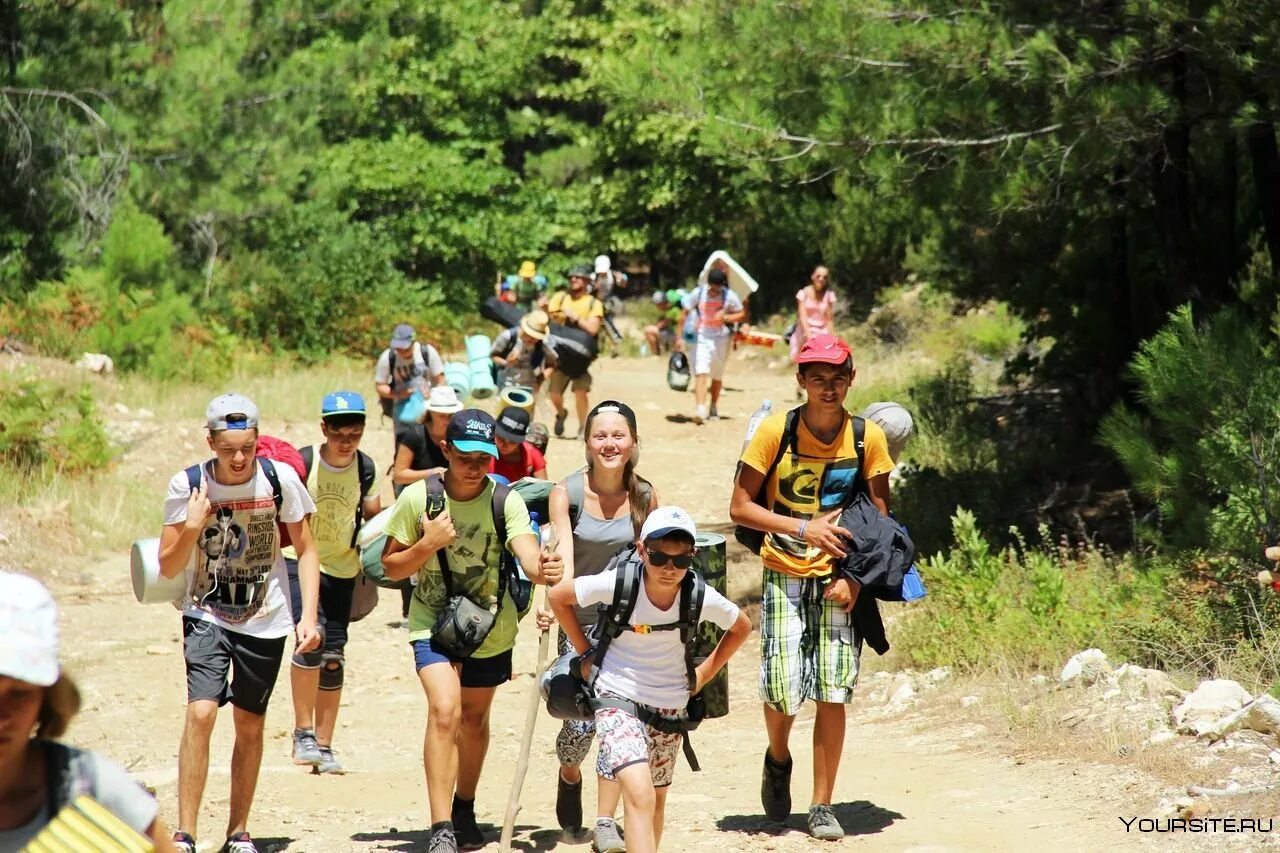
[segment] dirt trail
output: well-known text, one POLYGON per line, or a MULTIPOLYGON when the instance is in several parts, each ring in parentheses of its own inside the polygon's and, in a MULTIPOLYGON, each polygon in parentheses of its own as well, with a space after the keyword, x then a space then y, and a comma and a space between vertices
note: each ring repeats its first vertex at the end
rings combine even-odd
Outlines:
MULTIPOLYGON (((927 705, 905 720, 873 722, 855 701, 836 800, 838 817, 853 837, 843 843, 867 850, 1066 850, 1132 848, 1141 839, 1126 834, 1116 815, 1149 814, 1150 791, 1126 797, 1119 770, 1044 762, 1017 762, 982 745, 982 739, 927 705)), ((398 598, 388 594, 372 616, 352 628, 343 709, 335 744, 351 773, 343 777, 313 777, 288 761, 292 717, 286 661, 268 716, 266 754, 251 827, 263 848, 297 851, 425 850, 428 822, 420 758, 426 706, 399 621, 398 598)), ((86 707, 69 734, 73 741, 109 753, 157 790, 165 819, 172 821, 176 808, 176 756, 185 696, 178 613, 166 606, 142 607, 130 594, 126 559, 113 557, 55 585, 63 605, 64 659, 83 687, 86 707)), ((811 769, 807 756, 813 716, 809 711, 796 724, 795 810, 785 832, 770 828, 762 819, 758 795, 763 736, 755 685, 759 643, 749 642, 731 667, 732 715, 703 725, 694 738, 704 771, 696 775, 680 764, 668 808, 664 850, 798 850, 822 847, 802 832, 811 769)), ((765 395, 784 406, 794 394, 788 377, 766 368, 767 355, 732 359, 721 422, 700 427, 684 422, 693 398, 666 390, 662 365, 657 358, 607 360, 598 371, 594 400, 613 394, 632 402, 641 417, 642 470, 656 482, 665 502, 683 504, 707 527, 723 530, 733 466, 747 418, 765 395)), ((496 840, 515 762, 536 654, 536 636, 526 629, 516 650, 517 680, 499 692, 494 708, 492 742, 477 801, 478 816, 496 840)), ((539 721, 515 844, 522 850, 589 850, 587 842, 564 844, 554 826, 555 722, 543 714, 539 721)), ((209 841, 220 838, 226 811, 232 724, 224 713, 215 734, 200 833, 209 841)), ((568 472, 582 460, 581 444, 553 440, 549 455, 553 476, 568 472)), ((731 592, 740 596, 758 584, 758 569, 739 556, 731 561, 731 592)), ((382 428, 370 433, 365 446, 383 464, 389 459, 390 433, 382 428)), ((590 814, 595 784, 587 783, 585 800, 590 814)), ((155 490, 158 510, 165 480, 157 476, 155 490)))

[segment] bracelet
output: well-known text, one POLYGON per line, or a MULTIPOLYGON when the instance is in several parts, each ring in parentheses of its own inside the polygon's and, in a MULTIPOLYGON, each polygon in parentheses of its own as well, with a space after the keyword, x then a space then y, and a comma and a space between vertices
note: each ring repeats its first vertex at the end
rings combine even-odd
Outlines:
POLYGON ((808 522, 808 519, 805 519, 800 522, 800 524, 795 537, 803 541, 808 522))

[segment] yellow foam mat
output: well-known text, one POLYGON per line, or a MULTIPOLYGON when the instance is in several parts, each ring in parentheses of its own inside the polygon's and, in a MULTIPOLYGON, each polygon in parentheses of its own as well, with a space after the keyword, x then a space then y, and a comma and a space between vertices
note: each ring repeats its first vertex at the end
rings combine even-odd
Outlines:
POLYGON ((63 808, 41 832, 24 847, 22 853, 153 853, 155 847, 149 839, 137 832, 88 795, 82 795, 69 805, 63 808))

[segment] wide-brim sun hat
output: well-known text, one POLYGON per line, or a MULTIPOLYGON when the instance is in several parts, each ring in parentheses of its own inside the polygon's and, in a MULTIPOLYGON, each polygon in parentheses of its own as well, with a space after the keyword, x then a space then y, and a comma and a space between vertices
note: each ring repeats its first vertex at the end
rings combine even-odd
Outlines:
POLYGON ((458 398, 456 390, 452 387, 447 385, 433 386, 428 393, 425 407, 426 411, 448 414, 455 414, 464 408, 462 403, 458 398))
POLYGON ((549 317, 545 311, 536 310, 524 315, 519 324, 521 332, 538 340, 545 340, 548 335, 549 323, 549 317))

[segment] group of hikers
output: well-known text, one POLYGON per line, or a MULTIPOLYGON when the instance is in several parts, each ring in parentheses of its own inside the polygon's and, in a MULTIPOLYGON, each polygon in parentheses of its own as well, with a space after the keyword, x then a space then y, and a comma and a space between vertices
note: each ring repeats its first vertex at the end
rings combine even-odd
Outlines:
MULTIPOLYGON (((590 381, 574 386, 587 465, 551 487, 543 520, 560 535, 544 545, 515 480, 546 478, 546 433, 535 437, 528 411, 510 406, 493 415, 464 405, 442 380, 439 353, 399 325, 375 370, 375 391, 394 416, 414 386, 426 387, 426 410, 419 423, 398 424, 392 478, 396 496, 372 548, 388 583, 404 582, 408 641, 428 710, 423 752, 432 853, 476 849, 487 842, 476 818, 475 797, 490 737, 490 710, 497 689, 512 678, 512 651, 526 613, 540 632, 559 624, 559 649, 593 699, 586 713, 564 721, 557 737, 556 819, 567 835, 591 834, 593 851, 652 851, 661 841, 666 799, 695 699, 741 646, 751 631, 746 615, 714 588, 698 586, 698 607, 688 609, 698 530, 688 509, 663 504, 658 489, 637 471, 641 433, 635 409, 619 399, 586 406, 590 381), (688 654, 687 630, 702 620, 723 632, 709 656, 697 662, 688 654), (582 768, 596 740, 596 815, 584 818, 582 768), (531 584, 549 587, 549 609, 534 607, 531 584), (625 827, 615 820, 619 801, 625 805, 625 827), (615 616, 627 596, 626 619, 615 616)), ((301 450, 301 466, 270 458, 257 406, 241 394, 224 394, 211 400, 204 415, 210 458, 174 474, 168 485, 158 559, 163 578, 187 577, 181 608, 187 703, 178 759, 177 823, 170 839, 150 798, 105 758, 49 746, 73 711, 74 686, 58 671, 55 606, 42 586, 0 574, 0 706, 21 732, 37 732, 31 745, 0 737, 0 848, 32 838, 74 789, 93 795, 160 848, 194 852, 218 708, 231 703, 235 735, 224 852, 253 853, 248 821, 262 757, 265 714, 291 637, 292 760, 322 775, 346 772, 333 744, 345 675, 348 629, 362 584, 361 527, 382 512, 375 470, 360 446, 371 414, 361 393, 338 389, 319 401, 321 443, 301 450)), ((818 840, 844 837, 831 805, 866 625, 866 577, 848 567, 852 535, 840 516, 859 494, 887 518, 893 456, 883 428, 843 408, 856 371, 849 346, 829 331, 833 304, 824 267, 796 297, 802 312, 793 351, 802 406, 763 418, 742 451, 729 498, 729 515, 762 563, 760 694, 768 743, 761 744, 761 805, 769 820, 784 822, 791 813, 791 728, 807 699, 816 705, 808 831, 818 840)), ((714 268, 686 305, 698 312, 696 365, 709 380, 710 408, 698 396, 698 417, 714 418, 728 345, 724 330, 744 309, 714 268)), ((598 331, 600 318, 582 281, 546 310, 533 305, 492 357, 503 370, 525 370, 552 317, 598 331)), ((567 386, 546 374, 551 399, 567 386)), ((562 435, 566 412, 558 401, 555 434, 562 435)))

